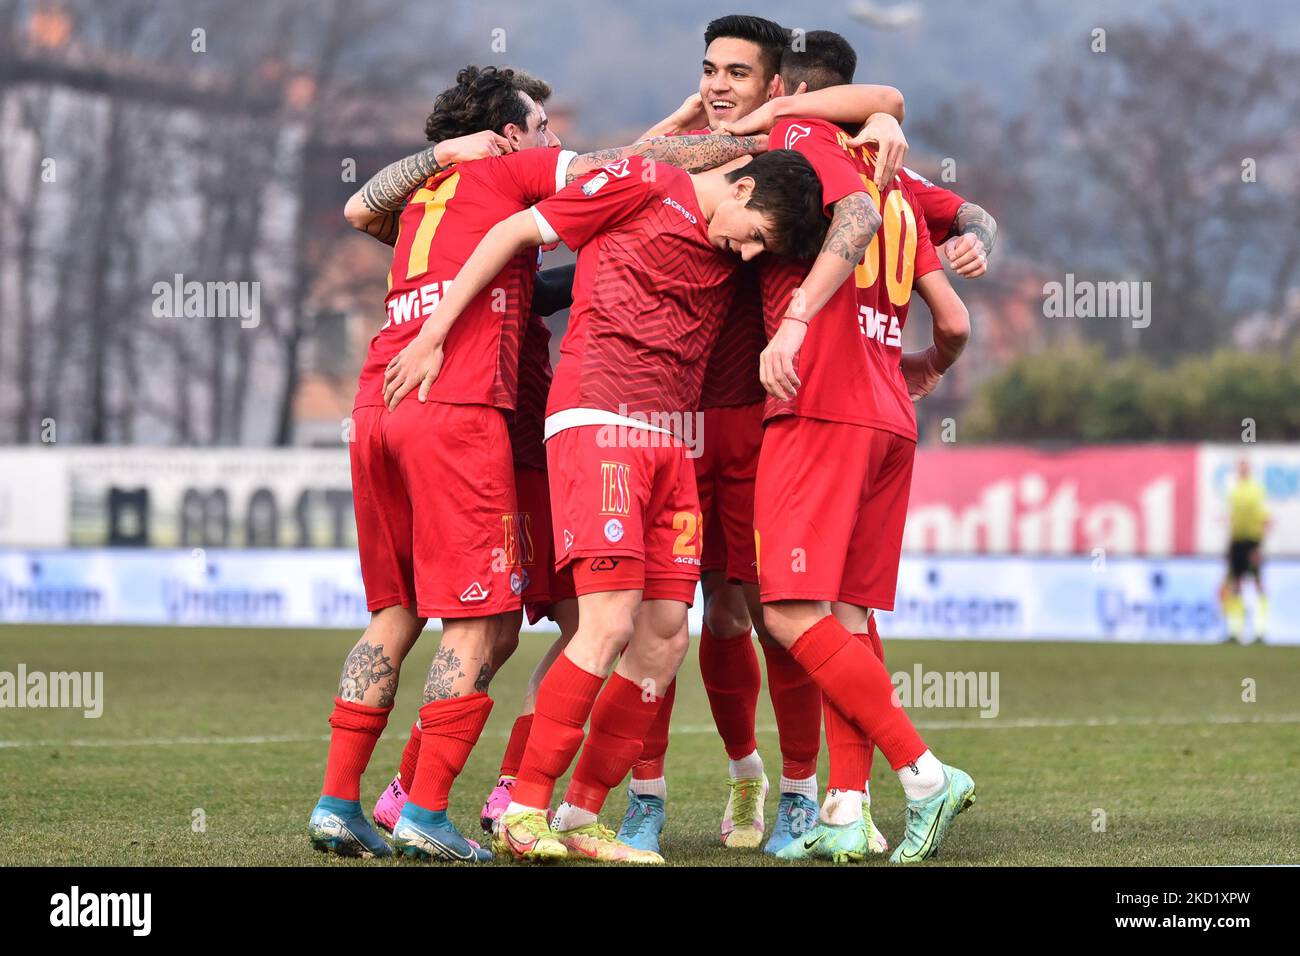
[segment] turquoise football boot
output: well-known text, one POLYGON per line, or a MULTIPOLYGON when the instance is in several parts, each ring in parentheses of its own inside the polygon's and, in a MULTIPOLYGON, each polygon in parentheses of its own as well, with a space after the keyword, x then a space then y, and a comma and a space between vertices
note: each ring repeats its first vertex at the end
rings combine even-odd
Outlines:
POLYGON ((779 800, 774 828, 764 847, 764 854, 777 855, 793 841, 799 840, 817 824, 818 808, 816 803, 801 794, 782 793, 779 800))
POLYGON ((393 830, 394 847, 404 856, 422 860, 474 863, 488 862, 494 858, 492 852, 463 837, 448 817, 445 811, 432 811, 418 806, 407 800, 393 830))
POLYGON ((365 817, 359 801, 350 801, 322 795, 312 813, 309 822, 309 834, 313 847, 319 851, 347 857, 371 858, 391 856, 393 851, 386 841, 375 831, 365 817))
POLYGON ((945 786, 931 797, 916 801, 908 800, 905 812, 905 832, 902 840, 889 859, 895 863, 913 863, 925 860, 936 854, 943 839, 956 816, 975 802, 975 783, 967 773, 957 768, 944 765, 945 786))
POLYGON ((653 795, 640 795, 629 790, 629 802, 627 810, 615 839, 637 849, 660 853, 660 836, 666 821, 666 811, 664 799, 653 795))

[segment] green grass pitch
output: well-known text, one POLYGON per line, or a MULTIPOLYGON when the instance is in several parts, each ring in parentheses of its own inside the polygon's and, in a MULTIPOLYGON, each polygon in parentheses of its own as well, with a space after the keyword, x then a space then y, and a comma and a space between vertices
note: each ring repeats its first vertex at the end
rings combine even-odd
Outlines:
MULTIPOLYGON (((891 670, 998 671, 1001 713, 990 720, 970 710, 912 709, 927 741, 941 758, 967 769, 978 782, 979 802, 953 827, 941 861, 953 865, 1099 865, 1300 863, 1300 746, 1300 648, 1269 647, 885 641, 891 670), (1243 702, 1243 684, 1254 684, 1255 702, 1243 702)), ((357 636, 354 632, 0 626, 0 671, 103 671, 105 705, 99 720, 51 709, 0 709, 0 865, 309 865, 416 866, 408 862, 338 862, 312 852, 304 831, 322 776, 329 705, 342 659, 357 636), (195 811, 202 811, 203 832, 194 832, 195 811)), ((669 816, 663 847, 669 863, 691 865, 781 865, 759 854, 723 850, 718 840, 726 767, 692 651, 682 670, 668 760, 669 816)), ((494 681, 495 712, 453 795, 451 812, 466 835, 478 834, 477 811, 490 786, 529 671, 549 638, 524 636, 518 654, 494 681)), ((409 658, 397 708, 362 786, 367 812, 395 769, 437 636, 429 632, 409 658)), ((901 835, 901 790, 877 753, 874 816, 892 842, 901 835)), ((764 692, 759 709, 760 749, 775 780, 779 759, 770 705, 764 692)), ((606 806, 605 821, 616 827, 626 796, 616 791, 606 806)))

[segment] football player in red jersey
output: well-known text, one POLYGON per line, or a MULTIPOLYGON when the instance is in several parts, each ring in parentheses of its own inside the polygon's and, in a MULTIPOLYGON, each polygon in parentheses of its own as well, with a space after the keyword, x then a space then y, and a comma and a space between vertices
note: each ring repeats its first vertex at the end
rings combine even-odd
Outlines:
MULTIPOLYGON (((518 248, 558 239, 579 250, 574 306, 548 403, 547 449, 557 550, 562 566, 572 566, 580 609, 578 631, 543 680, 512 804, 500 823, 497 846, 522 859, 547 859, 575 855, 610 861, 659 863, 660 855, 623 845, 596 818, 609 791, 628 774, 687 648, 686 615, 698 579, 700 526, 693 471, 673 426, 697 407, 704 362, 729 300, 736 255, 749 260, 769 248, 791 252, 816 248, 825 225, 811 168, 790 152, 762 155, 743 168, 687 176, 676 170, 656 170, 640 160, 614 164, 491 230, 463 268, 432 322, 451 322, 518 248), (589 715, 591 731, 551 830, 546 818, 555 782, 576 755, 589 715)), ((395 401, 418 384, 423 398, 439 368, 432 348, 418 340, 390 365, 389 391, 395 401)))
MULTIPOLYGON (((908 190, 920 205, 934 245, 942 250, 956 274, 969 279, 984 275, 997 233, 997 223, 985 209, 899 165, 907 144, 893 117, 878 113, 848 144, 855 148, 874 142, 886 160, 873 162, 875 186, 891 181, 896 166, 908 190)), ((824 702, 831 778, 822 815, 855 827, 854 840, 863 839, 872 853, 887 853, 888 843, 871 818, 869 780, 874 748, 869 739, 863 739, 824 702), (861 815, 855 819, 858 785, 852 782, 860 767, 865 767, 865 779, 861 785, 861 815)), ((808 89, 810 75, 815 75, 816 88, 827 94, 844 88, 836 85, 852 78, 856 65, 856 53, 842 36, 819 30, 813 38, 815 63, 791 50, 783 57, 782 71, 793 76, 798 89, 808 89)), ((811 115, 803 106, 807 96, 776 96, 744 116, 720 124, 720 128, 739 134, 769 130, 778 119, 811 115)), ((816 820, 816 807, 800 796, 790 800, 784 793, 774 832, 764 849, 777 852, 816 820)), ((942 373, 935 367, 933 349, 903 356, 901 363, 912 400, 917 400, 934 387, 942 373)), ((865 634, 858 634, 882 660, 883 651, 874 615, 868 615, 865 634)), ((770 667, 774 653, 766 647, 770 667)))
MULTIPOLYGON (((420 331, 476 243, 493 224, 557 191, 578 175, 621 156, 640 154, 659 162, 705 167, 761 148, 761 140, 710 137, 689 143, 667 138, 581 157, 557 148, 528 149, 433 171, 395 209, 391 188, 363 198, 375 214, 397 213, 397 229, 386 304, 388 319, 373 340, 360 377, 350 447, 361 566, 372 622, 345 663, 335 704, 324 788, 308 825, 313 846, 344 855, 386 855, 390 851, 359 809, 359 781, 393 705, 400 664, 430 616, 443 618, 443 633, 420 707, 420 755, 407 802, 394 829, 395 843, 411 856, 480 862, 491 854, 463 839, 446 815, 448 795, 493 706, 486 692, 492 676, 517 645, 520 604, 514 522, 517 510, 506 413, 514 407, 523 319, 532 292, 536 252, 520 249, 496 271, 493 292, 470 303, 462 320, 437 340, 439 380, 421 396, 431 401, 386 409, 382 380, 390 360, 420 331)), ((504 70, 467 68, 436 106, 426 133, 434 139, 474 110, 485 110, 490 137, 518 136, 522 143, 542 147, 557 143, 546 128, 545 113, 504 70)), ((436 162, 436 145, 425 153, 436 162)))
MULTIPOLYGON (((497 784, 484 806, 480 822, 487 833, 505 809, 531 722, 536 688, 549 665, 576 629, 577 605, 570 578, 555 571, 543 435, 546 398, 552 376, 548 330, 542 318, 571 304, 573 265, 537 272, 531 308, 522 335, 516 407, 508 428, 513 457, 518 512, 513 521, 519 560, 520 596, 531 623, 548 616, 558 624, 561 634, 536 666, 503 754, 497 784)), ((474 99, 484 92, 478 80, 458 85, 459 95, 441 102, 425 131, 445 142, 472 144, 489 156, 518 149, 559 145, 542 110, 535 118, 534 130, 505 126, 501 134, 491 131, 470 134, 470 130, 492 122, 490 113, 474 99)), ((410 192, 425 178, 418 170, 419 153, 384 168, 351 198, 346 213, 353 226, 391 245, 397 238, 391 220, 410 192), (380 189, 394 198, 386 203, 374 195, 380 189), (394 212, 382 212, 384 205, 395 206, 394 212)), ((376 824, 391 832, 401 813, 418 764, 421 736, 418 717, 411 729, 397 772, 378 798, 373 815, 376 824)), ((515 83, 543 109, 553 93, 549 84, 520 70, 513 70, 515 83)))
MULTIPOLYGON (((753 533, 753 486, 762 437, 764 391, 757 375, 758 357, 766 343, 757 276, 742 268, 733 305, 726 316, 708 364, 701 401, 702 440, 695 463, 705 538, 702 572, 704 624, 699 650, 701 669, 713 714, 729 758, 728 795, 721 830, 724 846, 750 848, 762 840, 767 779, 755 742, 755 710, 762 677, 749 635, 752 618, 763 649, 782 756, 777 816, 763 850, 775 854, 816 822, 819 791, 816 775, 823 707, 820 691, 784 648, 768 637, 762 624, 753 533)), ((891 179, 907 148, 897 121, 902 117, 902 94, 886 86, 842 86, 795 98, 787 95, 778 64, 790 40, 781 26, 758 17, 728 15, 708 24, 699 91, 645 135, 706 132, 714 127, 750 133, 769 129, 779 115, 806 115, 863 125, 853 144, 876 143, 887 160, 878 166, 877 181, 891 179)), ((936 244, 947 241, 946 251, 957 273, 971 277, 983 273, 992 238, 997 225, 978 207, 904 169, 922 202, 936 244)), ((634 846, 656 850, 667 811, 664 763, 672 699, 670 692, 631 776, 628 810, 618 836, 634 846)), ((862 783, 864 824, 876 853, 889 847, 870 819, 868 787, 862 783)), ((868 627, 878 645, 873 618, 868 627)))
MULTIPOLYGON (((834 746, 834 734, 848 734, 862 747, 879 746, 901 779, 908 801, 905 834, 890 860, 910 863, 933 856, 955 816, 974 800, 974 783, 965 771, 942 764, 925 745, 902 708, 895 705, 890 677, 868 635, 872 607, 892 610, 917 430, 911 398, 952 365, 969 335, 968 313, 948 282, 931 242, 923 207, 900 176, 881 182, 874 156, 833 125, 816 119, 782 119, 771 129, 774 141, 804 154, 815 167, 833 220, 825 244, 810 270, 796 263, 767 262, 762 275, 770 340, 760 359, 760 375, 770 396, 755 495, 755 526, 760 558, 760 588, 768 630, 810 674, 825 695, 833 761, 847 752, 834 746), (935 345, 922 362, 903 367, 901 336, 914 286, 933 312, 935 345)), ((845 791, 844 806, 829 800, 816 827, 778 853, 781 858, 861 859, 869 850, 862 822, 862 794, 855 789, 866 767, 832 767, 832 788, 845 791)), ((803 51, 787 51, 781 68, 787 79, 815 90, 847 82, 857 61, 851 48, 838 34, 817 30, 806 35, 803 51)))
MULTIPOLYGON (((699 649, 701 671, 715 721, 728 757, 727 797, 720 833, 725 847, 754 848, 763 840, 767 779, 755 739, 755 712, 762 679, 750 632, 755 620, 767 665, 769 690, 777 720, 782 762, 778 824, 765 849, 775 853, 787 835, 783 824, 803 813, 810 822, 815 816, 818 792, 816 769, 821 723, 821 700, 818 688, 780 646, 768 638, 761 622, 753 532, 753 482, 761 441, 764 392, 757 375, 758 357, 766 342, 756 270, 749 263, 737 273, 736 293, 708 362, 701 399, 695 467, 705 538, 703 561, 704 624, 699 649)), ((679 109, 645 134, 698 134, 748 115, 785 92, 778 66, 789 35, 779 24, 759 17, 737 15, 718 18, 707 25, 699 89, 679 109)), ((632 845, 656 851, 667 813, 664 762, 672 703, 671 688, 631 777, 628 809, 618 836, 632 845)), ((877 111, 902 117, 902 95, 892 87, 859 85, 802 98, 801 106, 813 115, 860 124, 877 111)))

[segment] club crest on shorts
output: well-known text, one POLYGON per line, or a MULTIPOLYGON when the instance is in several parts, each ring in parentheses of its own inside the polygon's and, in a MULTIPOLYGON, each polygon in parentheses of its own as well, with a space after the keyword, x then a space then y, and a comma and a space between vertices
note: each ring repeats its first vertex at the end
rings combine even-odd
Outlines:
POLYGON ((604 535, 609 542, 616 543, 620 541, 624 534, 624 528, 622 522, 616 518, 611 518, 604 524, 604 535))
POLYGON ((528 587, 530 582, 528 570, 524 569, 516 572, 511 572, 510 579, 510 584, 511 590, 514 595, 521 595, 528 587))
POLYGON ((464 590, 458 598, 463 603, 475 603, 483 601, 487 599, 489 595, 489 591, 482 586, 479 582, 475 581, 464 590))

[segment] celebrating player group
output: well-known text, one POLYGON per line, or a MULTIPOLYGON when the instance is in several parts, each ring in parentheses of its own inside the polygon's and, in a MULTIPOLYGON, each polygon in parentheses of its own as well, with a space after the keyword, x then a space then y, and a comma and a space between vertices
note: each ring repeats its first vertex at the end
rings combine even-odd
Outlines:
POLYGON ((689 648, 687 613, 701 581, 705 603, 699 665, 728 765, 719 839, 733 851, 851 863, 891 849, 869 814, 872 755, 878 746, 906 792, 906 817, 889 860, 909 864, 935 855, 955 818, 975 801, 975 781, 931 752, 894 695, 872 609, 892 610, 917 434, 913 403, 932 390, 966 345, 970 321, 940 262, 967 279, 984 274, 997 226, 982 208, 904 168, 903 96, 892 87, 854 84, 857 55, 839 34, 786 29, 756 16, 725 16, 707 25, 700 90, 634 144, 578 155, 563 148, 547 123, 548 84, 508 67, 466 67, 438 98, 424 128, 431 147, 382 169, 347 204, 350 223, 393 248, 384 323, 370 343, 355 402, 350 453, 361 568, 372 621, 345 661, 334 704, 324 787, 308 824, 312 845, 331 854, 469 862, 580 859, 658 865, 672 852, 665 771, 676 676, 689 648), (523 615, 552 618, 561 631, 532 674, 481 818, 485 846, 464 836, 448 815, 449 794, 492 710, 491 681, 517 647, 523 615), (429 618, 441 618, 442 633, 399 770, 374 807, 372 827, 361 806, 360 781, 394 705, 401 665, 429 618), (762 684, 753 631, 763 652, 782 756, 775 815, 768 816, 769 777, 755 741, 755 711, 762 684), (901 335, 914 292, 933 315, 933 346, 905 355, 901 335), (617 832, 599 821, 605 798, 631 774, 627 809, 617 832), (554 371, 544 315, 571 308, 554 371), (561 242, 576 253, 576 266, 541 269, 542 252, 561 242), (830 764, 824 800, 816 773, 824 723, 830 764), (577 759, 558 805, 554 787, 577 759))

